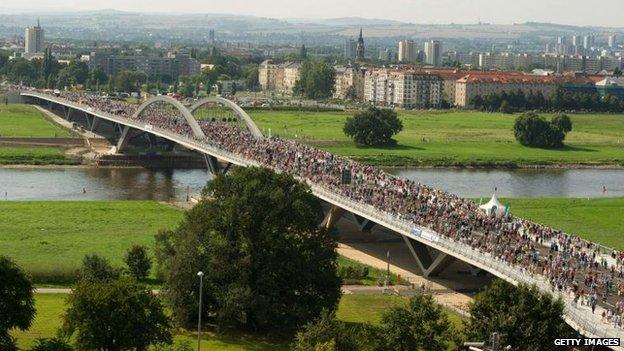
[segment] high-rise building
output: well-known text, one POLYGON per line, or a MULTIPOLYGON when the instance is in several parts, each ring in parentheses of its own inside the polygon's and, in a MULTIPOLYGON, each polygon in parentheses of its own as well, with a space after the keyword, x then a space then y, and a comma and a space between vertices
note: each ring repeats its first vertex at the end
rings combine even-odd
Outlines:
POLYGON ((583 36, 583 45, 584 49, 588 50, 594 46, 594 36, 592 35, 587 35, 583 36))
POLYGON ((415 42, 410 40, 404 40, 399 42, 398 54, 398 58, 399 62, 408 63, 415 63, 417 60, 418 51, 417 50, 417 46, 415 42))
POLYGON ((611 48, 613 48, 617 46, 617 38, 615 34, 608 36, 608 46, 611 48))
POLYGON ((357 54, 357 43, 355 40, 351 39, 346 39, 345 43, 344 54, 344 58, 349 59, 355 59, 357 54))
POLYGON ((356 58, 359 60, 364 60, 365 58, 365 49, 363 36, 362 31, 362 29, 360 29, 359 38, 358 36, 356 51, 356 58))
POLYGON ((44 31, 42 27, 41 29, 40 23, 38 18, 37 22, 37 26, 26 28, 25 35, 25 54, 34 54, 43 52, 44 48, 44 31))
POLYGON ((437 40, 432 40, 425 43, 425 62, 430 65, 439 66, 441 63, 442 43, 437 40))
POLYGON ((214 29, 210 29, 209 32, 209 41, 210 43, 214 43, 215 41, 215 31, 214 29))
POLYGON ((580 46, 581 42, 581 38, 577 35, 573 35, 575 36, 572 36, 572 45, 575 46, 580 46))

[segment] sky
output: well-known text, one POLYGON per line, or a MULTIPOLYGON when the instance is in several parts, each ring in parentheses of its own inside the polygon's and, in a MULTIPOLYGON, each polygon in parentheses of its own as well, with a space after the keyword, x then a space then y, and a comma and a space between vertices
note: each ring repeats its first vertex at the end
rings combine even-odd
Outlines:
POLYGON ((8 12, 40 10, 98 10, 104 8, 129 11, 152 12, 213 13, 222 13, 277 18, 316 18, 357 17, 389 19, 421 24, 430 23, 442 24, 487 22, 503 24, 522 23, 528 21, 578 25, 612 26, 623 27, 624 0, 604 0, 597 2, 598 8, 591 6, 589 0, 216 0, 108 0, 104 1, 80 0, 2 0, 0 4, 0 12, 8 12))

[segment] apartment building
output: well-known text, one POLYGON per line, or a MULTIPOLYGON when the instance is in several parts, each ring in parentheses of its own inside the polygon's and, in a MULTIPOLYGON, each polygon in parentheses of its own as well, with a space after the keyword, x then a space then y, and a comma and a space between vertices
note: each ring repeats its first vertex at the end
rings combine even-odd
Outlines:
POLYGON ((353 87, 356 96, 356 100, 360 101, 364 99, 364 83, 365 71, 356 67, 350 66, 334 66, 335 74, 334 91, 333 98, 345 99, 349 90, 353 87))
POLYGON ((492 94, 500 94, 504 92, 510 92, 521 91, 527 94, 531 92, 536 93, 541 93, 545 96, 549 96, 553 93, 561 86, 568 83, 583 83, 578 79, 569 78, 558 76, 539 76, 516 74, 498 73, 500 74, 480 75, 468 75, 457 80, 456 85, 455 105, 459 107, 470 107, 473 99, 477 96, 484 96, 492 94))
POLYGON ((379 106, 390 106, 408 109, 419 108, 437 107, 440 105, 442 93, 442 81, 439 76, 417 71, 390 69, 372 69, 367 71, 364 80, 364 100, 379 106))
POLYGON ((259 84, 263 91, 275 91, 277 92, 291 94, 294 87, 300 76, 301 64, 294 62, 286 62, 278 63, 271 60, 266 60, 260 64, 259 71, 259 84))

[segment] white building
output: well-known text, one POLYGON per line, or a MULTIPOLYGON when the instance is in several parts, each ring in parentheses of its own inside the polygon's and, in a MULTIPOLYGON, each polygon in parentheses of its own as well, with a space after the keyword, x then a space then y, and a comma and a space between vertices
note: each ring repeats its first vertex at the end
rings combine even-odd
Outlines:
POLYGON ((398 58, 399 62, 406 63, 416 63, 418 55, 417 46, 415 42, 410 40, 404 40, 399 42, 398 53, 398 58))
POLYGON ((39 19, 37 22, 37 26, 33 27, 26 28, 25 35, 25 55, 32 55, 38 53, 44 52, 44 30, 40 26, 39 19))
POLYGON ((424 52, 425 50, 425 60, 427 64, 435 66, 440 66, 441 62, 442 48, 442 43, 437 40, 432 40, 425 43, 424 52))
POLYGON ((440 76, 411 71, 388 69, 375 69, 367 71, 364 81, 364 97, 365 101, 381 106, 390 106, 408 109, 421 108, 436 107, 440 105, 442 92, 442 81, 440 76))

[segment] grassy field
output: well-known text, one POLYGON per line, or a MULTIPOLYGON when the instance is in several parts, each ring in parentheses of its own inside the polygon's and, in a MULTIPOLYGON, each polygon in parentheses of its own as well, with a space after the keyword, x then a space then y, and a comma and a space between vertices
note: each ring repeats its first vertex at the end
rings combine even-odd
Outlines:
MULTIPOLYGON (((32 327, 27 331, 13 331, 12 335, 17 338, 18 346, 24 349, 31 347, 36 338, 53 337, 61 324, 61 317, 65 309, 65 294, 36 294, 36 301, 37 315, 32 327)), ((369 323, 376 324, 380 322, 382 313, 391 307, 405 305, 408 297, 402 297, 382 295, 344 295, 341 299, 337 313, 337 317, 341 320, 354 323, 369 323)), ((205 332, 202 337, 201 347, 205 350, 232 351, 241 351, 288 350, 289 341, 273 340, 251 335, 230 334, 226 335, 220 335, 209 332, 205 332)), ((186 333, 181 331, 174 339, 189 341, 194 347, 196 342, 196 333, 186 333)), ((449 311, 449 318, 454 326, 461 328, 461 317, 449 311)))
MULTIPOLYGON (((31 106, 18 104, 11 104, 7 105, 0 105, 0 137, 30 137, 35 138, 68 137, 69 133, 64 129, 46 120, 41 113, 31 106)), ((38 165, 71 165, 79 163, 79 161, 66 157, 63 148, 59 147, 10 147, 0 146, 0 164, 9 165, 19 164, 38 165)))
POLYGON ((160 228, 173 228, 182 218, 182 212, 177 209, 154 202, 142 201, 95 201, 93 202, 0 202, 0 254, 12 257, 32 275, 35 281, 42 282, 48 279, 61 282, 66 275, 71 275, 79 265, 85 254, 97 253, 110 259, 113 264, 121 266, 123 256, 128 248, 135 243, 153 247, 154 236, 160 228))
POLYGON ((566 138, 566 148, 559 150, 536 149, 523 147, 515 141, 512 129, 516 115, 462 111, 399 111, 405 129, 396 137, 400 145, 390 148, 359 148, 342 133, 344 121, 351 113, 335 112, 296 112, 250 111, 251 115, 265 133, 270 129, 273 135, 301 139, 310 144, 341 155, 352 157, 367 163, 390 166, 499 166, 581 164, 615 164, 624 165, 624 115, 595 114, 571 115, 574 129, 566 138))
POLYGON ((46 120, 41 113, 32 106, 19 104, 0 105, 0 137, 66 137, 70 135, 66 130, 46 120))
POLYGON ((621 217, 624 212, 624 198, 608 198, 592 199, 570 198, 543 198, 539 199, 501 199, 504 204, 509 203, 512 214, 554 227, 604 245, 618 249, 624 250, 624 222, 621 217))
MULTIPOLYGON (((134 244, 140 244, 152 249, 155 235, 159 229, 175 227, 182 218, 183 212, 175 208, 155 202, 145 201, 73 201, 14 202, 0 202, 0 255, 6 255, 13 258, 17 263, 30 273, 35 283, 56 286, 65 286, 72 282, 84 255, 95 253, 107 257, 115 267, 123 265, 122 259, 127 249, 134 244)), ((350 284, 374 285, 385 277, 384 271, 369 267, 367 278, 349 280, 350 284)), ((339 266, 365 267, 360 263, 340 256, 338 262, 339 266)), ((396 276, 391 276, 392 280, 396 283, 396 276)))
POLYGON ((63 148, 59 147, 10 147, 0 146, 0 165, 72 165, 79 164, 80 160, 70 158, 66 156, 63 148))

